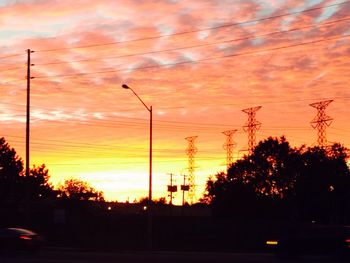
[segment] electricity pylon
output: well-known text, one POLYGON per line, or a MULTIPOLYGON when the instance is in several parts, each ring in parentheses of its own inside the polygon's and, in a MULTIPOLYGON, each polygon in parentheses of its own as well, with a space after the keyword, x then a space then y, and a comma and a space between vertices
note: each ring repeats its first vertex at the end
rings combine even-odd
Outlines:
POLYGON ((233 140, 233 136, 236 131, 237 133, 237 129, 233 129, 235 130, 229 130, 222 132, 225 136, 226 134, 226 141, 224 145, 223 146, 224 150, 226 150, 226 160, 227 170, 232 165, 233 161, 233 150, 236 145, 236 144, 233 140))
POLYGON ((185 138, 188 142, 188 148, 186 149, 186 153, 188 156, 188 169, 189 173, 188 178, 188 183, 189 187, 188 196, 189 199, 191 204, 192 204, 195 198, 195 192, 196 188, 195 181, 195 177, 194 173, 195 169, 195 162, 194 157, 197 152, 197 149, 194 144, 195 139, 199 136, 194 136, 185 138))
POLYGON ((256 117, 256 112, 263 106, 258 106, 256 107, 255 107, 244 109, 242 111, 248 114, 248 120, 246 125, 244 126, 243 127, 244 131, 248 133, 248 148, 249 154, 252 154, 253 151, 255 146, 256 140, 256 131, 260 129, 261 125, 261 123, 260 122, 256 120, 255 115, 256 117))
POLYGON ((311 122, 311 126, 318 131, 318 140, 317 140, 319 147, 323 148, 325 147, 327 143, 326 134, 326 127, 330 125, 333 119, 333 118, 330 117, 326 115, 325 111, 326 107, 334 100, 325 100, 327 101, 323 101, 310 104, 310 106, 316 108, 317 110, 317 115, 311 122))

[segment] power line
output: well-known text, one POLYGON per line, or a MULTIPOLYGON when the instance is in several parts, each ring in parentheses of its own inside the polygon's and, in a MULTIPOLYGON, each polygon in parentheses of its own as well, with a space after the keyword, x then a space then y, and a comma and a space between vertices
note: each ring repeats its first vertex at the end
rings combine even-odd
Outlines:
MULTIPOLYGON (((98 120, 96 120, 96 123, 94 123, 86 121, 81 122, 77 122, 77 120, 74 120, 74 125, 82 125, 94 127, 105 128, 129 128, 122 124, 127 124, 139 127, 143 127, 147 124, 143 123, 127 122, 118 122, 119 124, 103 123, 98 123, 98 120)), ((154 127, 155 130, 182 131, 188 131, 189 127, 188 126, 168 125, 163 125, 159 124, 154 127)), ((208 131, 208 127, 191 127, 193 130, 205 132, 203 131, 208 131)), ((61 123, 61 122, 65 123, 66 126, 67 124, 68 123, 63 120, 46 120, 44 121, 53 123, 51 122, 61 123)))
POLYGON ((115 56, 104 57, 98 58, 92 58, 76 60, 66 61, 59 61, 46 63, 42 63, 36 64, 36 66, 53 65, 67 64, 69 63, 94 61, 99 60, 112 59, 130 57, 134 56, 138 56, 154 54, 181 50, 202 47, 234 42, 253 39, 270 36, 272 35, 279 34, 287 33, 301 30, 309 28, 322 27, 328 26, 333 24, 350 20, 350 17, 340 19, 326 22, 322 24, 318 25, 310 25, 302 27, 293 28, 288 30, 275 31, 264 34, 253 36, 243 37, 221 41, 214 42, 194 45, 182 47, 152 51, 130 54, 115 56))
MULTIPOLYGON (((228 124, 212 123, 201 123, 203 124, 198 123, 170 121, 156 121, 155 129, 157 130, 184 131, 188 131, 189 127, 195 130, 204 132, 205 131, 212 131, 215 129, 220 129, 224 127, 231 127, 233 126, 228 124), (185 125, 177 125, 181 123, 185 125), (161 124, 164 122, 166 124, 161 124)), ((120 121, 111 121, 113 120, 107 121, 108 120, 102 121, 97 119, 93 121, 86 121, 78 122, 75 120, 74 124, 80 125, 79 124, 88 126, 99 127, 118 128, 128 126, 144 127, 148 125, 148 123, 144 122, 120 121)), ((283 128, 295 130, 307 130, 306 128, 298 127, 292 127, 288 126, 282 127, 278 127, 264 128, 264 130, 280 129, 283 128)), ((47 122, 53 122, 60 123, 62 122, 66 124, 70 120, 44 120, 47 122)), ((146 119, 141 119, 139 120, 146 121, 146 119)), ((239 134, 242 131, 238 131, 239 134)))
MULTIPOLYGON (((55 146, 76 148, 83 149, 97 149, 114 151, 114 152, 122 150, 148 150, 148 147, 137 147, 121 145, 111 144, 99 144, 97 143, 95 144, 83 142, 81 143, 74 141, 55 140, 45 139, 33 139, 33 144, 45 146, 55 146)), ((156 152, 164 152, 164 151, 168 153, 183 153, 183 149, 169 148, 154 148, 155 153, 156 152)), ((14 138, 23 139, 26 137, 20 136, 2 135, 9 138, 14 138)), ((13 140, 13 142, 24 144, 24 141, 13 140)), ((207 149, 211 151, 213 149, 207 149)))
MULTIPOLYGON (((307 98, 303 99, 284 100, 272 101, 259 101, 260 103, 265 105, 268 104, 280 104, 301 102, 308 101, 315 101, 315 98, 307 98)), ((240 106, 249 104, 253 103, 243 102, 245 103, 231 103, 216 105, 218 104, 201 104, 200 107, 205 106, 213 106, 217 107, 220 106, 240 106)), ((335 96, 337 97, 321 98, 316 98, 319 100, 330 100, 328 99, 336 100, 340 99, 341 100, 349 100, 350 96, 335 96)), ((175 123, 192 124, 196 124, 200 125, 204 123, 187 122, 175 121, 171 121, 155 120, 155 122, 164 122, 175 123)), ((96 111, 99 113, 104 114, 109 113, 107 114, 116 113, 122 111, 130 112, 135 110, 122 110, 118 109, 111 111, 96 111)), ((54 108, 40 107, 32 106, 33 109, 41 110, 54 111, 61 111, 61 109, 54 108)), ((114 116, 112 117, 138 120, 149 121, 148 119, 129 117, 114 116)), ((3 104, 15 106, 25 107, 25 104, 21 104, 5 102, 1 102, 0 105, 3 104)), ((216 123, 205 123, 204 125, 208 124, 224 126, 231 127, 231 125, 216 123)), ((166 109, 176 109, 178 108, 182 109, 186 107, 162 107, 161 110, 166 109)), ((77 109, 79 107, 63 106, 67 108, 77 109)), ((24 110, 18 109, 10 109, 16 111, 22 111, 24 110)), ((20 116, 26 116, 24 115, 17 115, 20 116)))
POLYGON ((37 50, 37 52, 51 52, 65 50, 96 47, 126 43, 141 41, 150 40, 166 37, 177 36, 181 35, 195 33, 209 30, 222 29, 220 28, 242 26, 240 25, 255 23, 279 18, 287 16, 290 16, 303 13, 315 11, 336 6, 343 5, 350 3, 350 1, 344 1, 344 2, 332 4, 330 5, 301 10, 302 11, 297 11, 268 17, 257 19, 249 20, 241 22, 237 22, 218 26, 210 27, 202 29, 192 30, 175 33, 163 35, 154 36, 150 37, 134 39, 122 41, 119 41, 104 43, 88 45, 84 45, 73 47, 61 48, 41 50, 37 50))
MULTIPOLYGON (((259 103, 266 105, 267 104, 279 104, 284 103, 282 104, 288 103, 292 103, 308 101, 315 101, 315 98, 306 98, 304 99, 298 99, 288 100, 268 101, 260 101, 259 99, 259 103)), ((255 104, 251 102, 245 102, 243 103, 224 103, 219 105, 215 104, 206 104, 204 103, 199 106, 200 107, 207 106, 205 107, 212 106, 218 107, 225 106, 223 107, 230 106, 240 106, 244 105, 255 104)), ((337 97, 327 98, 318 98, 321 100, 334 99, 332 100, 339 99, 346 100, 350 99, 350 96, 335 96, 337 97)), ((159 109, 173 109, 170 107, 163 107, 159 109)), ((182 107, 180 108, 184 108, 186 107, 182 107)))
MULTIPOLYGON (((162 130, 167 129, 172 130, 176 129, 177 130, 188 130, 188 128, 192 128, 199 131, 211 131, 215 128, 219 129, 219 127, 233 127, 229 124, 219 123, 207 123, 190 122, 172 121, 156 120, 155 123, 157 122, 156 129, 162 130), (183 125, 177 125, 181 123, 183 125)), ((83 120, 79 122, 73 124, 79 124, 97 127, 102 127, 117 128, 126 126, 124 124, 142 127, 143 126, 148 125, 148 120, 140 118, 122 117, 117 117, 115 118, 110 118, 103 120, 98 119, 91 121, 83 120), (123 121, 119 121, 114 119, 123 119, 140 121, 142 122, 123 121)), ((273 127, 271 128, 264 128, 264 130, 270 130, 274 128, 303 129, 296 127, 273 127)), ((69 120, 44 120, 42 121, 55 122, 59 123, 62 122, 71 121, 69 120)), ((315 98, 311 99, 303 99, 299 101, 315 100, 315 98)), ((340 98, 349 99, 349 97, 334 97, 338 99, 340 98)), ((25 115, 15 115, 18 117, 25 117, 25 115)), ((287 103, 284 100, 283 103, 287 103)), ((295 102, 294 100, 289 102, 295 102)), ((78 121, 75 118, 74 121, 78 121)), ((266 104, 265 102, 261 104, 266 104)), ((19 109, 16 111, 20 111, 19 109)))
MULTIPOLYGON (((249 55, 257 54, 267 52, 281 50, 301 46, 313 44, 334 40, 344 39, 345 38, 350 37, 350 34, 345 35, 317 40, 310 41, 277 47, 264 49, 233 54, 206 58, 195 60, 178 62, 159 65, 139 67, 133 68, 133 70, 137 70, 152 69, 162 67, 182 65, 187 64, 198 63, 206 61, 214 60, 219 59, 223 59, 242 56, 249 55)), ((34 78, 38 79, 42 79, 62 77, 68 77, 83 76, 95 74, 102 74, 120 72, 125 71, 129 71, 129 68, 120 69, 114 70, 113 69, 93 72, 81 73, 68 74, 64 74, 49 76, 40 76, 34 78)))
POLYGON ((1 74, 2 72, 11 71, 19 69, 23 69, 23 67, 14 67, 12 68, 0 69, 1 74))
MULTIPOLYGON (((133 154, 125 155, 123 154, 122 158, 128 157, 131 158, 146 158, 147 156, 148 155, 133 154)), ((87 153, 83 151, 75 151, 73 152, 69 152, 71 153, 70 155, 78 158, 82 156, 77 154, 82 153, 87 153)), ((222 158, 210 157, 200 157, 197 159, 202 160, 207 160, 220 159, 222 158)), ((57 150, 56 149, 56 155, 65 156, 66 158, 67 154, 61 154, 61 152, 60 150, 57 155, 57 150)), ((180 158, 182 159, 176 159, 185 162, 185 158, 180 158)), ((117 165, 121 163, 119 162, 117 163, 115 162, 109 164, 113 164, 117 165)), ((161 161, 160 160, 156 162, 168 162, 167 160, 161 161)), ((168 154, 167 157, 162 156, 156 157, 158 158, 162 157, 164 158, 168 158, 168 154)), ((106 158, 109 159, 120 159, 120 157, 118 158, 106 158)), ((128 164, 132 164, 136 162, 127 162, 128 164)), ((264 136, 268 137, 272 135, 271 134, 267 135, 264 136)), ((100 159, 106 159, 105 155, 104 157, 100 159)), ((106 153, 103 151, 101 151, 101 153, 106 153)), ((37 150, 35 147, 35 151, 37 152, 37 150)), ((138 163, 142 163, 143 165, 143 161, 138 163)), ((173 160, 174 160, 174 158, 170 158, 173 160)), ((293 138, 296 138, 294 135, 293 138)), ((305 140, 304 138, 301 140, 305 140)), ((211 153, 213 152, 211 151, 210 151, 211 153)), ((95 153, 96 155, 96 150, 95 153)), ((90 153, 92 152, 87 152, 90 153)), ((95 163, 90 163, 93 164, 95 163)), ((101 163, 96 163, 99 164, 101 163)), ((106 164, 108 163, 103 163, 106 164)))
MULTIPOLYGON (((117 127, 124 126, 125 124, 137 126, 143 126, 147 125, 146 119, 129 118, 125 117, 125 119, 145 121, 143 122, 119 121, 110 118, 103 120, 98 119, 92 120, 82 120, 80 121, 74 118, 68 119, 57 120, 43 119, 37 119, 43 121, 60 123, 63 122, 68 122, 72 120, 76 122, 73 124, 79 124, 92 126, 103 127, 117 127)), ((232 125, 215 123, 197 123, 174 121, 166 121, 158 120, 153 123, 157 123, 157 128, 161 129, 169 127, 173 128, 184 129, 188 129, 190 124, 194 128, 199 129, 199 130, 208 128, 209 126, 224 127, 228 127, 228 126, 232 127, 232 125), (182 124, 184 125, 177 125, 182 124)), ((24 113, 23 115, 10 115, 12 116, 21 117, 25 117, 24 113)), ((33 120, 36 119, 33 113, 33 120)))
POLYGON ((350 129, 343 129, 332 127, 329 128, 332 129, 340 131, 347 132, 348 134, 349 130, 350 129))
MULTIPOLYGON (((297 99, 289 100, 267 101, 260 101, 263 105, 270 104, 291 103, 309 101, 315 101, 315 99, 322 100, 349 100, 350 96, 334 96, 336 97, 320 98, 313 98, 297 99)), ((155 120, 156 122, 173 123, 191 124, 206 125, 210 125, 231 126, 231 125, 216 123, 205 123, 193 122, 173 121, 155 120)), ((201 104, 201 106, 216 106, 214 107, 223 106, 240 106, 250 104, 252 104, 247 102, 241 103, 231 103, 216 105, 218 104, 201 104)), ((43 107, 37 107, 33 106, 32 109, 51 111, 62 111, 62 109, 43 107)), ((147 119, 141 118, 118 116, 113 115, 112 118, 131 119, 136 120, 147 121, 147 119)), ((94 111, 94 113, 109 114, 117 113, 121 110, 117 109, 116 110, 106 111, 94 111)), ((25 107, 25 104, 21 104, 6 102, 1 102, 0 105, 3 104, 15 106, 25 107)), ((63 106, 66 108, 67 107, 74 109, 78 109, 78 107, 63 106)), ((17 112, 24 110, 18 109, 10 109, 17 112)), ((173 107, 168 108, 163 106, 161 109, 173 109, 173 107)), ((175 109, 180 108, 186 108, 184 107, 175 107, 175 109)), ((124 110, 129 112, 134 110, 124 110)), ((85 112, 88 114, 90 112, 85 112)), ((89 110, 92 111, 92 109, 89 110)), ((26 115, 21 115, 24 116, 26 115)))
POLYGON ((13 54, 9 55, 0 57, 0 59, 4 59, 14 57, 20 56, 24 56, 26 54, 13 54))
POLYGON ((12 85, 22 82, 26 81, 25 80, 25 78, 21 79, 20 79, 4 82, 0 82, 1 85, 12 85))
MULTIPOLYGON (((130 165, 131 164, 140 164, 144 165, 146 163, 142 162, 114 162, 94 163, 89 162, 73 163, 52 163, 48 162, 47 165, 59 165, 68 166, 87 165, 114 165, 118 166, 120 164, 130 165)), ((155 162, 160 163, 171 163, 184 162, 187 160, 183 159, 172 159, 168 160, 158 160, 155 162)), ((208 161, 212 160, 213 161, 223 159, 220 157, 204 157, 200 158, 195 158, 202 161, 208 161)))

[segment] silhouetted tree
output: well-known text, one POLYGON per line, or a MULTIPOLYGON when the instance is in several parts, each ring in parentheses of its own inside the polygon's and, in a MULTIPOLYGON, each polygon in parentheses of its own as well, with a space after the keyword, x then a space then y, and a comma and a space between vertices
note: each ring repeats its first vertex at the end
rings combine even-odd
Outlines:
POLYGON ((97 191, 86 182, 76 179, 67 179, 69 180, 65 180, 64 185, 59 187, 59 189, 62 193, 63 197, 66 198, 73 200, 85 200, 104 201, 103 192, 97 191))
POLYGON ((53 190, 51 186, 48 182, 49 177, 48 172, 44 164, 38 167, 35 166, 31 169, 28 178, 24 175, 22 159, 17 155, 15 149, 10 147, 4 138, 0 138, 0 201, 7 202, 18 202, 21 200, 29 200, 41 198, 46 198, 53 195, 53 190))
POLYGON ((213 177, 208 180, 206 186, 206 192, 202 200, 206 203, 212 204, 214 210, 214 214, 219 215, 227 216, 248 217, 256 215, 259 200, 254 188, 250 184, 246 183, 242 180, 242 177, 238 177, 234 179, 226 174, 222 172, 217 174, 213 179, 213 177))
POLYGON ((253 187, 258 194, 279 198, 284 198, 288 196, 295 183, 296 177, 301 166, 300 151, 294 148, 291 148, 285 137, 277 138, 268 137, 269 138, 259 143, 255 148, 253 154, 247 157, 246 160, 249 164, 242 167, 242 165, 237 166, 233 165, 229 172, 229 176, 234 178, 240 175, 242 169, 246 174, 244 180, 245 182, 253 185, 253 187))
POLYGON ((41 164, 43 165, 37 167, 35 166, 30 170, 30 174, 29 177, 22 177, 25 186, 28 190, 28 194, 31 199, 41 199, 45 198, 54 197, 54 193, 52 185, 48 182, 49 178, 50 178, 48 169, 46 168, 45 164, 41 164))
POLYGON ((211 203, 218 214, 249 216, 260 216, 264 215, 277 216, 287 215, 307 220, 314 219, 321 221, 329 221, 331 217, 336 219, 340 216, 349 216, 349 196, 350 179, 349 168, 347 164, 347 149, 338 144, 334 144, 327 150, 318 147, 310 148, 292 148, 284 137, 274 138, 270 137, 258 144, 251 155, 235 162, 226 173, 218 173, 215 178, 210 178, 206 185, 206 193, 203 199, 206 203, 211 203))
MULTIPOLYGON (((162 198, 155 199, 151 198, 153 199, 152 202, 154 204, 160 205, 164 205, 168 202, 166 202, 166 198, 164 197, 160 197, 162 198)), ((150 202, 147 201, 149 200, 148 197, 142 197, 138 200, 134 200, 136 201, 134 202, 142 205, 146 205, 150 202)))
POLYGON ((162 205, 163 205, 167 204, 166 198, 165 197, 161 197, 153 201, 157 204, 162 205))
POLYGON ((301 217, 308 220, 313 220, 325 222, 330 222, 339 221, 339 217, 343 217, 349 211, 350 207, 349 203, 350 175, 349 169, 347 165, 347 149, 339 144, 334 144, 329 148, 325 149, 317 147, 307 149, 302 153, 303 165, 300 171, 295 189, 295 192, 301 217))
POLYGON ((0 138, 0 200, 3 201, 8 200, 13 201, 18 200, 22 197, 23 191, 22 193, 21 181, 21 177, 23 170, 23 162, 16 152, 14 148, 11 148, 4 138, 0 138))
POLYGON ((218 213, 229 215, 233 214, 243 216, 259 216, 277 214, 276 206, 280 206, 280 200, 285 199, 292 194, 292 189, 296 179, 298 168, 301 162, 299 150, 291 148, 285 137, 277 138, 270 137, 257 145, 251 155, 235 162, 229 169, 227 174, 223 173, 217 174, 215 179, 208 180, 206 187, 207 192, 206 199, 211 202, 218 213))

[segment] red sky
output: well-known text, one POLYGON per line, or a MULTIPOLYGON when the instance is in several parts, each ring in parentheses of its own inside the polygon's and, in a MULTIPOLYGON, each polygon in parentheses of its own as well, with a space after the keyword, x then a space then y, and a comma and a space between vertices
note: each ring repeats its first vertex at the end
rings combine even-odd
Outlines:
MULTIPOLYGON (((51 181, 56 185, 71 177, 88 181, 94 187, 105 192, 107 200, 130 201, 148 194, 148 174, 149 114, 132 92, 121 88, 123 82, 131 86, 147 105, 153 107, 153 148, 154 198, 165 197, 171 173, 175 174, 175 184, 182 184, 182 174, 188 174, 185 137, 196 136, 195 174, 198 198, 202 195, 207 177, 225 169, 226 154, 223 148, 225 137, 222 131, 236 129, 234 155, 235 159, 246 153, 248 142, 247 135, 242 128, 248 121, 243 109, 262 105, 255 118, 263 124, 257 134, 257 142, 267 137, 285 135, 292 146, 317 145, 317 133, 310 124, 317 112, 309 103, 333 99, 325 112, 334 119, 327 131, 328 142, 339 142, 350 148, 349 72, 350 66, 350 1, 310 0, 306 1, 210 0, 103 0, 61 1, 29 0, 15 1, 5 0, 0 2, 0 82, 1 94, 0 109, 1 133, 24 160, 25 155, 26 49, 33 49, 31 74, 34 78, 31 82, 31 166, 45 163, 50 171, 51 181)), ((175 202, 180 202, 181 194, 177 194, 175 202)))

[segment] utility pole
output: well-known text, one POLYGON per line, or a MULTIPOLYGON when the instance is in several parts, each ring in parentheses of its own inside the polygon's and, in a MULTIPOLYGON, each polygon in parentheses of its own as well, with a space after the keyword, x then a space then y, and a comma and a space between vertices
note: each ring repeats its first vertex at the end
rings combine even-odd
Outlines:
POLYGON ((184 178, 183 185, 181 185, 181 189, 183 193, 182 194, 182 206, 184 206, 185 202, 185 192, 188 191, 189 191, 189 185, 186 185, 186 176, 184 173, 183 178, 184 178))
POLYGON ((317 140, 319 147, 323 148, 326 147, 327 142, 326 135, 326 127, 330 125, 333 119, 333 118, 330 117, 326 115, 325 111, 326 107, 334 100, 325 100, 327 101, 323 101, 310 104, 310 106, 316 108, 317 110, 317 116, 311 121, 311 125, 313 128, 318 130, 318 140, 317 140))
POLYGON ((225 136, 226 134, 226 142, 223 146, 224 150, 226 150, 226 159, 227 171, 233 162, 233 150, 236 145, 236 144, 233 140, 233 136, 237 131, 237 129, 233 129, 235 130, 229 130, 222 132, 225 136))
POLYGON ((263 106, 259 106, 255 107, 244 109, 242 111, 248 114, 248 120, 247 124, 243 127, 244 131, 248 133, 248 148, 249 154, 252 154, 253 151, 255 146, 256 140, 256 131, 260 129, 261 125, 261 123, 260 122, 256 120, 255 115, 256 117, 256 112, 263 106))
POLYGON ((191 137, 184 138, 188 141, 188 147, 186 150, 186 152, 189 158, 188 160, 188 164, 189 178, 188 177, 189 191, 188 196, 190 200, 190 201, 192 205, 195 197, 195 178, 194 171, 195 169, 194 156, 197 152, 197 149, 194 144, 195 139, 199 136, 193 136, 191 137))
POLYGON ((27 178, 30 174, 30 80, 34 78, 30 76, 30 70, 31 66, 34 66, 34 64, 31 64, 31 57, 30 55, 35 51, 33 51, 29 49, 27 51, 27 93, 26 112, 26 171, 25 171, 27 178))
POLYGON ((174 174, 170 173, 170 185, 168 185, 167 189, 168 189, 170 200, 169 204, 172 205, 173 195, 174 192, 177 192, 177 188, 176 184, 174 187, 173 182, 173 175, 174 174))

